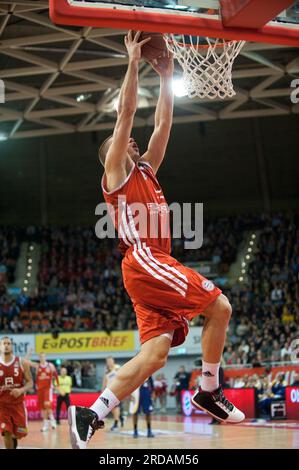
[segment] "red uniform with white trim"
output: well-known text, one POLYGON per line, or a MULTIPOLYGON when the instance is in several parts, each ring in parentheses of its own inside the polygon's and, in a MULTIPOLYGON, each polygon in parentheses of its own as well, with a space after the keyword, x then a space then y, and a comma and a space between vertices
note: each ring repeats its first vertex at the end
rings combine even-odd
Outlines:
POLYGON ((23 367, 20 358, 14 355, 10 363, 4 363, 2 359, 0 359, 0 428, 2 435, 6 431, 10 433, 17 438, 25 437, 28 432, 27 415, 24 399, 24 393, 17 398, 14 398, 10 393, 12 389, 20 388, 24 385, 25 379, 23 367))
POLYGON ((213 283, 191 269, 181 264, 170 255, 171 243, 169 224, 169 209, 161 188, 150 164, 146 162, 136 162, 123 184, 109 193, 106 188, 106 175, 104 174, 102 182, 103 193, 120 239, 120 249, 124 256, 122 263, 123 278, 125 287, 132 301, 137 318, 137 322, 141 343, 167 332, 174 330, 172 347, 183 343, 188 332, 188 321, 201 313, 221 294, 221 290, 216 287, 213 283), (137 206, 141 203, 142 207, 137 206))
POLYGON ((37 371, 36 380, 36 384, 38 399, 39 406, 41 410, 46 408, 50 408, 53 398, 53 381, 54 377, 58 384, 58 375, 54 365, 47 362, 45 365, 39 364, 37 371))

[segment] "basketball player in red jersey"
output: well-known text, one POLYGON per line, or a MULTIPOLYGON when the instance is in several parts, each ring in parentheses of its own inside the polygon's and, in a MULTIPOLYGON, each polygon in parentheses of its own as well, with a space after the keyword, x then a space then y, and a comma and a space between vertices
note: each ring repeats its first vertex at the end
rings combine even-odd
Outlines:
POLYGON ((53 430, 56 429, 56 422, 54 417, 52 408, 53 392, 53 381, 58 386, 58 375, 55 367, 53 364, 46 361, 46 358, 44 353, 39 354, 40 362, 38 363, 31 361, 29 361, 30 366, 36 369, 36 385, 38 397, 38 402, 39 406, 43 419, 43 425, 41 429, 42 432, 48 431, 51 426, 53 430))
POLYGON ((13 449, 17 448, 18 440, 27 435, 28 431, 27 418, 27 414, 24 401, 24 394, 29 390, 33 388, 33 383, 28 362, 25 360, 13 355, 13 345, 12 340, 8 337, 2 337, 0 341, 0 428, 6 449, 13 449))
POLYGON ((234 423, 244 420, 244 414, 226 399, 219 384, 218 373, 228 325, 231 315, 231 307, 228 300, 214 284, 196 272, 182 265, 170 256, 171 243, 168 222, 168 207, 156 175, 164 157, 172 125, 173 103, 172 81, 173 75, 173 58, 166 53, 163 57, 152 62, 153 67, 160 77, 160 92, 155 115, 155 127, 146 151, 141 157, 137 144, 131 136, 134 116, 137 108, 138 67, 141 56, 141 47, 147 40, 139 41, 140 31, 134 35, 131 30, 124 40, 129 56, 129 65, 120 93, 117 120, 113 135, 102 144, 98 155, 105 169, 102 184, 105 201, 109 203, 120 240, 120 248, 123 254, 122 269, 124 284, 134 306, 142 346, 139 354, 125 364, 90 409, 73 406, 69 408, 70 437, 73 448, 84 448, 96 429, 103 427, 103 420, 111 410, 136 389, 151 375, 165 365, 170 347, 183 343, 188 332, 188 321, 201 313, 205 318, 202 340, 203 360, 202 388, 196 391, 192 401, 195 407, 205 410, 220 421, 234 423), (133 203, 143 203, 149 228, 155 214, 158 236, 152 238, 152 232, 146 232, 133 220, 133 203))

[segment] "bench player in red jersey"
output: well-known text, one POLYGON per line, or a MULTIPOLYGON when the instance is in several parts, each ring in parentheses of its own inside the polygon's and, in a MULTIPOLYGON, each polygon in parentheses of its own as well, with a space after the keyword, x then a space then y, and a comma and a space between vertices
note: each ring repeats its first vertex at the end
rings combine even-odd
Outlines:
POLYGON ((17 448, 18 440, 26 436, 28 432, 27 415, 24 399, 24 394, 29 390, 33 388, 33 383, 28 362, 25 360, 13 355, 13 345, 12 340, 8 337, 2 337, 0 341, 0 428, 6 449, 13 449, 17 448))
POLYGON ((29 361, 30 366, 36 369, 36 386, 38 398, 38 402, 39 408, 41 412, 43 420, 43 425, 41 429, 42 432, 48 431, 52 426, 52 429, 56 429, 56 422, 54 417, 52 408, 53 394, 54 383, 57 386, 59 381, 57 372, 55 367, 53 364, 46 361, 46 358, 44 353, 39 354, 40 362, 38 363, 31 361, 29 361))
POLYGON ((102 185, 105 200, 110 206, 120 240, 120 248, 123 254, 122 269, 124 284, 134 306, 142 346, 140 353, 120 368, 117 375, 90 409, 73 406, 69 408, 70 439, 73 448, 85 448, 94 431, 103 426, 103 420, 111 410, 136 389, 150 376, 166 364, 169 348, 183 343, 188 332, 188 321, 200 314, 205 317, 202 339, 203 363, 202 388, 197 390, 193 398, 193 404, 223 422, 236 423, 244 420, 244 414, 226 399, 219 384, 218 373, 226 336, 226 332, 231 315, 231 307, 229 301, 213 283, 191 269, 184 266, 170 256, 171 242, 169 232, 168 207, 156 174, 164 157, 172 125, 173 105, 172 81, 173 77, 173 58, 167 54, 151 63, 160 78, 160 94, 156 108, 154 130, 145 153, 141 156, 137 144, 131 136, 134 116, 137 108, 138 70, 142 46, 147 40, 139 41, 140 34, 130 31, 124 40, 129 56, 128 69, 120 93, 117 120, 112 136, 105 140, 99 151, 100 160, 105 169, 102 185), (152 232, 144 233, 141 226, 135 223, 132 204, 143 203, 146 221, 152 222, 154 212, 158 236, 152 237, 152 232))

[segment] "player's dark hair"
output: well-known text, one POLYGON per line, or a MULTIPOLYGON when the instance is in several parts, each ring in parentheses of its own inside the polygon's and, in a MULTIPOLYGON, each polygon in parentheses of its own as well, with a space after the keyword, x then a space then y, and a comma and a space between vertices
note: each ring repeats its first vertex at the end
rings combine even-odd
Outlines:
POLYGON ((105 139, 102 143, 99 149, 98 156, 99 154, 99 159, 103 166, 105 165, 105 161, 107 153, 107 145, 106 145, 108 141, 112 138, 112 135, 111 135, 105 139))

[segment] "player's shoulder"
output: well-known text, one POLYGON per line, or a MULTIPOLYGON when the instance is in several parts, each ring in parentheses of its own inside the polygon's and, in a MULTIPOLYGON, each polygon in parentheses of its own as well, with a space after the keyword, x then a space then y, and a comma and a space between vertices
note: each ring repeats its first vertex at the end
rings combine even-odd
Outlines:
POLYGON ((30 361, 28 359, 24 358, 19 358, 20 365, 24 368, 28 368, 29 370, 30 366, 30 361))
POLYGON ((146 169, 151 171, 152 173, 153 169, 153 168, 150 162, 146 160, 145 159, 144 161, 142 156, 140 160, 139 159, 136 165, 136 168, 142 169, 146 169))

